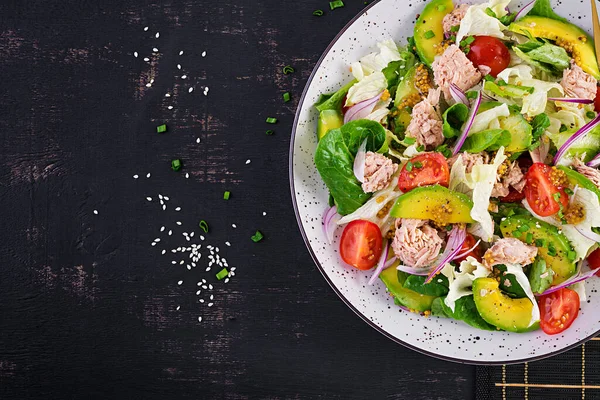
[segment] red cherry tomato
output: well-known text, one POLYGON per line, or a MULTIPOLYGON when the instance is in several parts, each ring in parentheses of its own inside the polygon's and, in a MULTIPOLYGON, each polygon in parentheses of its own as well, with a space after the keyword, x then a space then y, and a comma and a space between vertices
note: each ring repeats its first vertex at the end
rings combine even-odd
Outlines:
MULTIPOLYGON (((600 252, 600 248, 594 251, 589 255, 587 259, 590 269, 594 270, 595 269, 600 269, 600 252)), ((600 276, 600 270, 596 273, 596 276, 600 276)))
MULTIPOLYGON (((473 257, 479 261, 481 261, 481 250, 479 246, 478 246, 463 256, 454 260, 459 263, 465 260, 469 257, 473 257)), ((459 253, 457 254, 462 254, 466 251, 474 247, 476 243, 475 238, 471 234, 467 234, 466 240, 463 244, 459 253)))
POLYGON ((594 104, 595 104, 595 110, 596 112, 600 112, 600 86, 598 86, 597 91, 597 93, 594 104))
POLYGON ((568 205, 568 196, 563 188, 558 188, 551 182, 550 177, 551 167, 542 163, 534 163, 526 175, 526 185, 524 191, 528 203, 535 213, 543 217, 551 216, 559 212, 561 208, 565 209, 568 205))
POLYGON ((486 36, 475 36, 475 40, 471 43, 469 52, 467 56, 473 63, 477 67, 486 66, 492 69, 490 73, 494 78, 501 72, 509 66, 511 58, 508 48, 502 41, 494 37, 486 36))
POLYGON ((417 187, 432 185, 437 184, 448 187, 450 176, 450 170, 445 157, 439 153, 426 153, 413 158, 403 166, 399 176, 398 188, 403 192, 407 192, 417 187))
POLYGON ((569 328, 578 315, 580 304, 579 295, 574 291, 567 288, 563 288, 557 291, 539 298, 538 301, 541 316, 540 326, 545 333, 551 335, 560 333, 569 328))
POLYGON ((341 237, 340 248, 340 253, 344 262, 360 270, 368 270, 375 266, 378 262, 382 252, 382 236, 379 226, 369 221, 362 220, 358 220, 350 223, 346 226, 341 237))
POLYGON ((520 203, 525 197, 525 191, 519 192, 515 189, 512 187, 510 187, 510 191, 508 195, 504 197, 500 198, 501 202, 508 203, 520 203))

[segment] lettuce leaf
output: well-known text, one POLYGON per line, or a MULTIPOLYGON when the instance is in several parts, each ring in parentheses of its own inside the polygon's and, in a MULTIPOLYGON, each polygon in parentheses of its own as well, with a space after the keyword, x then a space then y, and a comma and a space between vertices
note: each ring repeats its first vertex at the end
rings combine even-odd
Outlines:
POLYGON ((386 89, 388 85, 387 80, 382 72, 374 72, 358 82, 349 89, 347 95, 345 106, 348 107, 366 100, 371 99, 379 94, 386 89))
POLYGON ((502 39, 507 39, 503 32, 508 28, 497 19, 486 12, 488 8, 492 10, 495 15, 500 18, 507 14, 506 8, 511 0, 490 0, 489 2, 473 5, 467 10, 465 16, 461 22, 459 30, 457 34, 457 45, 467 36, 490 36, 502 39))
POLYGON ((540 312, 539 307, 534 295, 529 281, 523 270, 523 266, 514 264, 506 264, 506 273, 511 274, 515 276, 516 280, 532 303, 533 307, 529 326, 531 326, 540 320, 540 312))
POLYGON ((353 165, 355 156, 362 143, 366 140, 367 151, 379 151, 383 148, 387 148, 386 135, 385 129, 379 123, 367 120, 358 120, 345 124, 340 128, 331 130, 319 141, 315 154, 315 164, 320 175, 335 200, 340 215, 349 215, 358 209, 370 199, 371 195, 364 192, 361 184, 354 175, 353 165))
POLYGON ((386 67, 382 69, 382 72, 386 78, 388 83, 388 90, 392 98, 394 98, 399 84, 408 72, 416 63, 416 56, 411 52, 407 50, 403 50, 400 54, 401 59, 399 60, 391 61, 386 67))
POLYGON ((443 117, 443 134, 445 138, 453 138, 459 136, 461 132, 462 127, 468 118, 469 114, 469 108, 465 104, 461 103, 457 103, 450 107, 444 112, 443 117))
POLYGON ((319 99, 315 104, 316 109, 320 112, 327 110, 335 110, 341 112, 342 110, 342 103, 346 95, 351 87, 358 81, 352 80, 337 91, 337 92, 329 94, 322 94, 319 99))
POLYGON ((480 113, 476 116, 472 127, 469 135, 489 129, 495 129, 499 128, 498 118, 503 117, 507 117, 511 114, 507 104, 501 104, 501 105, 480 113))
POLYGON ((528 15, 545 17, 548 18, 564 22, 568 22, 567 19, 560 16, 554 12, 551 5, 550 0, 537 0, 534 7, 528 14, 528 15))
MULTIPOLYGON (((398 48, 398 47, 392 39, 387 39, 376 44, 380 52, 374 52, 367 55, 360 59, 360 61, 352 64, 352 72, 356 79, 360 81, 375 72, 380 72, 389 65, 392 61, 400 61, 403 59, 398 48)), ((405 58, 408 54, 404 54, 405 58)))
POLYGON ((470 153, 480 153, 487 150, 490 151, 495 151, 502 147, 508 146, 511 142, 511 134, 509 131, 500 129, 490 129, 468 136, 461 150, 470 153))
POLYGON ((542 70, 558 76, 564 70, 570 67, 571 58, 564 48, 558 46, 548 42, 533 37, 529 35, 530 41, 513 47, 514 52, 524 61, 542 70))
POLYGON ((466 260, 462 261, 458 270, 444 268, 442 272, 448 279, 449 284, 447 297, 444 301, 445 305, 453 312, 455 312, 456 307, 456 302, 463 297, 472 295, 472 284, 475 279, 482 277, 487 277, 492 272, 472 257, 468 257, 466 260))

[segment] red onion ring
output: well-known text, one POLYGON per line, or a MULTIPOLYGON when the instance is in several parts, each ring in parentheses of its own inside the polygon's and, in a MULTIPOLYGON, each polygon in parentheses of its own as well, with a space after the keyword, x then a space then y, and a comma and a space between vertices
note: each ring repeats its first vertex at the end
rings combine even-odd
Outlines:
POLYGON ((464 104, 468 106, 470 105, 469 101, 464 91, 461 90, 456 84, 452 83, 451 82, 450 89, 450 93, 455 102, 464 104))
POLYGON ((471 108, 471 112, 468 119, 464 129, 455 146, 453 151, 453 155, 457 155, 464 144, 472 127, 474 123, 475 118, 480 107, 482 102, 482 91, 479 91, 476 99, 474 104, 471 108))
POLYGON ((385 268, 389 268, 390 267, 398 260, 396 256, 394 256, 387 261, 385 265, 385 268))
POLYGON ((386 262, 389 252, 389 248, 387 239, 384 239, 383 243, 383 247, 384 249, 380 258, 376 269, 372 275, 368 282, 368 285, 373 285, 376 280, 379 276, 381 272, 385 269, 386 262))
POLYGON ((595 233, 592 231, 591 230, 587 231, 584 230, 579 228, 578 226, 574 226, 575 228, 580 234, 588 239, 598 243, 600 243, 600 235, 595 233))
POLYGON ((344 124, 355 120, 362 119, 368 116, 373 110, 376 104, 380 99, 384 92, 382 92, 372 98, 356 104, 347 110, 344 117, 344 124))
POLYGON ((475 249, 481 242, 481 240, 478 240, 475 245, 471 248, 455 256, 454 259, 458 259, 463 257, 465 256, 475 249))
POLYGON ((548 101, 561 102, 579 104, 590 104, 594 103, 594 101, 589 99, 581 98, 548 98, 548 101))
POLYGON ((333 242, 335 230, 337 229, 337 221, 342 218, 337 212, 337 206, 333 206, 325 210, 322 221, 323 227, 323 232, 330 245, 333 242))
POLYGON ((585 136, 598 125, 600 124, 600 114, 598 116, 588 123, 568 139, 558 151, 555 156, 553 161, 555 165, 559 163, 560 160, 572 145, 579 139, 585 136))
POLYGON ((445 267, 445 265, 454 259, 460 251, 466 239, 466 228, 455 225, 450 233, 444 252, 440 255, 438 259, 442 261, 437 262, 438 264, 430 273, 424 283, 430 283, 435 276, 445 267))
POLYGON ((398 265, 397 270, 408 273, 408 274, 420 276, 428 276, 430 272, 434 269, 433 267, 421 268, 415 268, 403 265, 398 265))
POLYGON ((514 22, 515 21, 517 21, 527 15, 534 7, 537 0, 534 0, 530 2, 530 3, 526 5, 516 14, 514 22))
POLYGON ((557 291, 561 289, 586 280, 594 276, 599 270, 591 270, 585 273, 581 273, 581 270, 579 270, 578 274, 574 277, 566 281, 559 285, 550 288, 541 294, 536 294, 537 297, 547 295, 557 291))
POLYGON ((354 161, 353 170, 355 176, 360 183, 364 182, 365 163, 366 157, 366 149, 367 139, 365 139, 359 148, 354 161))
POLYGON ((586 165, 593 168, 598 168, 596 167, 600 166, 600 152, 599 154, 595 156, 592 160, 587 163, 586 165))

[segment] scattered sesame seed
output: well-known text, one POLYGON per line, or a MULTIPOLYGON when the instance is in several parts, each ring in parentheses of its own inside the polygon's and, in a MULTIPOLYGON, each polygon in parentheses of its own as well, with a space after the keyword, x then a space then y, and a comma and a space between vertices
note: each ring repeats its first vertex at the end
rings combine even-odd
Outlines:
POLYGON ((183 281, 184 280, 180 280, 179 282, 178 280, 178 285, 182 285, 183 281))
POLYGON ((265 212, 263 212, 262 215, 265 216, 268 214, 265 212))
POLYGON ((153 50, 153 52, 158 52, 159 51, 158 48, 154 47, 153 50))
POLYGON ((175 211, 180 211, 181 209, 181 207, 177 207, 176 206, 175 211))
POLYGON ((212 307, 214 303, 210 302, 212 303, 208 303, 208 307, 212 307))
POLYGON ((162 205, 162 209, 163 211, 166 210, 166 205, 162 205))
POLYGON ((229 241, 226 241, 225 243, 229 248, 231 245, 229 241))
POLYGON ((147 83, 146 86, 147 87, 151 87, 152 86, 151 83, 147 83))
POLYGON ((170 93, 166 93, 165 96, 165 97, 169 98, 167 97, 171 97, 171 94, 170 93))
POLYGON ((199 299, 200 304, 201 303, 204 303, 206 301, 203 299, 199 299))
POLYGON ((178 64, 177 67, 180 71, 182 67, 181 68, 181 64, 178 64))
POLYGON ((198 290, 196 293, 196 295, 200 295, 201 294, 201 290, 198 290))
POLYGON ((166 250, 163 249, 161 253, 162 255, 166 254, 166 250))
POLYGON ((138 52, 137 51, 133 53, 134 57, 136 57, 137 59, 138 55, 138 52))
POLYGON ((190 270, 193 268, 189 265, 186 265, 186 267, 189 271, 190 270))
POLYGON ((206 51, 203 51, 202 53, 202 57, 205 57, 206 55, 206 51))
POLYGON ((155 35, 155 38, 159 38, 160 37, 160 33, 158 31, 155 35))
POLYGON ((169 230, 168 235, 171 236, 172 234, 172 230, 169 230))
POLYGON ((189 177, 189 173, 186 173, 185 178, 188 179, 189 177))
POLYGON ((191 232, 190 237, 193 237, 195 233, 196 232, 191 232))
POLYGON ((194 89, 193 87, 190 87, 188 90, 189 93, 192 93, 194 89))
POLYGON ((187 74, 186 76, 185 74, 181 76, 181 79, 186 79, 187 78, 187 74))
POLYGON ((146 201, 152 201, 152 198, 150 197, 145 198, 148 200, 146 201))
POLYGON ((177 306, 176 309, 178 312, 180 310, 180 306, 177 306))
POLYGON ((183 50, 179 52, 179 54, 180 56, 184 54, 184 51, 183 50))
POLYGON ((146 176, 146 178, 150 178, 151 177, 151 173, 148 173, 146 176))
POLYGON ((214 300, 214 295, 210 295, 210 300, 214 300))
POLYGON ((196 140, 196 144, 197 142, 199 144, 201 141, 200 137, 199 139, 198 137, 196 140))
MULTIPOLYGON (((212 284, 209 284, 208 286, 211 291, 213 288, 212 284)), ((211 301, 212 299, 212 294, 211 296, 211 301)))
POLYGON ((199 316, 198 319, 199 322, 202 322, 202 316, 199 316))
POLYGON ((228 283, 229 282, 229 278, 225 278, 224 283, 228 283))
POLYGON ((207 272, 211 270, 211 267, 208 267, 204 270, 207 272))
POLYGON ((169 110, 173 109, 173 106, 169 106, 167 107, 169 110))
POLYGON ((136 174, 134 175, 133 176, 134 179, 138 179, 139 177, 140 176, 136 174))
POLYGON ((176 224, 180 226, 182 225, 182 222, 181 221, 177 221, 176 224))
POLYGON ((165 226, 163 226, 160 228, 160 232, 164 232, 165 228, 165 226))
POLYGON ((98 215, 98 211, 97 210, 93 210, 93 213, 96 215, 98 215))
POLYGON ((236 224, 232 224, 232 226, 234 229, 238 227, 237 226, 236 224))
POLYGON ((176 264, 176 261, 173 260, 171 263, 174 265, 176 264))
POLYGON ((149 60, 148 56, 147 58, 146 56, 143 60, 146 62, 150 61, 149 60))
POLYGON ((156 243, 160 242, 161 239, 160 238, 156 238, 155 240, 154 238, 154 242, 158 242, 156 243))
POLYGON ((249 158, 246 162, 246 166, 247 165, 251 163, 251 161, 249 158))

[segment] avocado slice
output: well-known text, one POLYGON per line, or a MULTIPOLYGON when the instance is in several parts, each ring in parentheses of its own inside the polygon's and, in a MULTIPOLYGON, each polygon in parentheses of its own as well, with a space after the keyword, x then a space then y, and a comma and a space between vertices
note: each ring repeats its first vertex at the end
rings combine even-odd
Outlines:
POLYGON ((437 49, 444 39, 443 23, 443 18, 455 9, 452 0, 432 0, 427 5, 417 20, 414 31, 414 36, 417 52, 422 61, 427 65, 431 66, 437 54, 437 49))
MULTIPOLYGON (((504 148, 507 153, 515 153, 528 150, 532 143, 532 134, 533 128, 519 112, 511 108, 509 117, 502 117, 498 118, 498 121, 502 130, 510 131, 511 136, 511 140, 509 145, 504 148)), ((493 101, 484 103, 480 107, 478 114, 502 105, 503 103, 493 101)))
POLYGON ((539 328, 539 323, 534 323, 531 327, 530 325, 533 309, 533 304, 529 298, 514 299, 507 296, 501 292, 498 280, 491 278, 478 278, 473 283, 473 296, 476 307, 482 318, 487 322, 503 330, 520 333, 535 330, 539 328))
POLYGON ((509 27, 509 31, 525 35, 527 31, 534 37, 548 39, 553 41, 565 48, 570 52, 577 63, 584 71, 600 80, 600 71, 596 57, 593 40, 585 31, 573 24, 557 20, 539 16, 533 16, 529 15, 524 17, 518 21, 512 23, 509 27))
POLYGON ((566 236, 558 231, 558 228, 545 222, 538 220, 531 216, 519 215, 514 215, 501 222, 500 227, 503 237, 513 237, 532 244, 538 246, 538 256, 542 258, 546 263, 547 267, 554 271, 553 285, 558 285, 564 282, 575 274, 576 270, 576 263, 573 262, 575 253, 574 250, 566 236))
POLYGON ((522 98, 527 95, 531 94, 535 91, 533 87, 520 86, 508 84, 501 86, 494 82, 490 81, 486 81, 484 85, 484 89, 502 97, 518 98, 522 98))
POLYGON ((557 168, 565 173, 572 187, 578 186, 585 189, 589 190, 593 192, 600 198, 600 189, 590 180, 580 173, 570 168, 563 166, 557 166, 557 168))
POLYGON ((324 110, 319 113, 318 123, 317 130, 318 139, 320 140, 326 135, 329 130, 340 128, 344 123, 342 114, 338 110, 324 110))
POLYGON ((433 220, 441 225, 461 223, 472 223, 474 222, 470 215, 473 203, 469 197, 461 193, 454 192, 445 187, 437 185, 416 188, 400 196, 391 211, 391 216, 398 218, 405 218, 429 220, 433 220))
POLYGON ((436 297, 432 296, 423 295, 403 287, 404 284, 409 274, 397 270, 395 265, 381 272, 380 278, 386 286, 388 290, 394 297, 398 303, 412 310, 420 312, 429 311, 433 302, 436 297))
POLYGON ((399 107, 401 106, 402 101, 412 96, 419 96, 420 93, 415 84, 415 80, 417 69, 418 64, 409 69, 409 70, 399 84, 396 92, 396 96, 394 102, 394 106, 399 107))

